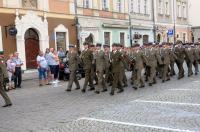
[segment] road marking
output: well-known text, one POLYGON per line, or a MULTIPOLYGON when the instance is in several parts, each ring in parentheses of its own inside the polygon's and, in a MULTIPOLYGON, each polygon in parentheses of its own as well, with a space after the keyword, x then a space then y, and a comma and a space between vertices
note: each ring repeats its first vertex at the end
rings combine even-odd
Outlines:
POLYGON ((124 122, 117 121, 107 120, 92 118, 82 117, 84 118, 80 118, 76 121, 85 120, 94 121, 106 123, 113 123, 111 124, 115 123, 113 124, 125 125, 129 126, 142 127, 156 129, 171 131, 180 132, 193 132, 193 131, 181 129, 174 128, 164 127, 150 125, 138 124, 134 123, 124 122))
POLYGON ((180 103, 176 102, 162 101, 154 101, 140 100, 135 100, 131 102, 133 102, 147 103, 151 103, 162 104, 166 104, 179 105, 193 106, 200 106, 200 104, 194 103, 180 103))
POLYGON ((174 91, 200 91, 200 89, 169 89, 167 90, 174 91))

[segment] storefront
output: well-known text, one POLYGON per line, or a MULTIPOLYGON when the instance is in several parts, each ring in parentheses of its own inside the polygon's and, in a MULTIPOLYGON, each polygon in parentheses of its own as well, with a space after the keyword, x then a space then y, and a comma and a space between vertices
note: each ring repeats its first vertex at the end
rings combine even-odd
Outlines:
POLYGON ((70 43, 75 44, 76 44, 76 33, 75 26, 73 26, 74 22, 74 19, 72 19, 48 17, 48 14, 46 14, 38 15, 38 12, 30 11, 26 11, 26 13, 22 14, 18 13, 21 11, 16 10, 16 14, 0 14, 0 18, 5 18, 5 21, 1 21, 0 24, 0 48, 4 50, 6 56, 11 53, 14 53, 15 51, 19 52, 19 56, 22 60, 24 64, 22 68, 23 68, 23 70, 31 69, 35 69, 37 67, 36 64, 36 57, 39 51, 40 50, 45 52, 46 48, 48 48, 52 47, 56 49, 62 48, 65 50, 67 50, 70 43), (16 31, 17 29, 17 33, 14 37, 9 34, 9 29, 11 25, 15 25, 16 31), (69 37, 72 36, 74 37, 69 37))

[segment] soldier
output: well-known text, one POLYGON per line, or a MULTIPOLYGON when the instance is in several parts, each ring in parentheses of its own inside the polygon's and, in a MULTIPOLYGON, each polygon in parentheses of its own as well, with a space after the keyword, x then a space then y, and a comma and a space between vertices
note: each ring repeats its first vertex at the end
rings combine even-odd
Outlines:
POLYGON ((105 82, 110 83, 110 86, 112 86, 112 81, 113 80, 112 76, 113 78, 112 74, 111 65, 111 61, 110 63, 111 57, 110 46, 105 44, 103 47, 104 47, 105 61, 106 66, 105 73, 105 82))
POLYGON ((163 48, 162 48, 160 53, 163 66, 162 64, 162 82, 169 81, 170 79, 169 72, 170 58, 169 49, 167 44, 165 44, 163 48))
POLYGON ((174 76, 176 74, 174 68, 175 61, 177 60, 177 56, 174 54, 173 45, 174 44, 169 44, 169 49, 170 47, 169 51, 170 57, 170 76, 174 76))
POLYGON ((84 42, 84 49, 81 54, 81 59, 83 63, 83 65, 85 72, 85 80, 82 91, 84 94, 86 91, 86 90, 88 83, 90 83, 90 87, 92 87, 88 90, 90 91, 95 90, 93 82, 92 70, 93 56, 93 51, 89 48, 89 44, 88 42, 84 42))
POLYGON ((5 105, 2 107, 8 107, 12 105, 11 101, 4 89, 4 86, 3 85, 5 80, 8 79, 8 75, 4 59, 3 55, 3 51, 0 51, 0 93, 2 97, 3 97, 5 101, 5 105))
POLYGON ((70 92, 73 84, 73 82, 75 82, 76 88, 76 90, 80 89, 80 86, 76 76, 76 72, 78 68, 79 59, 78 54, 74 46, 75 45, 69 45, 68 59, 69 59, 68 61, 70 73, 70 76, 67 89, 65 90, 69 92, 70 92))
POLYGON ((151 85, 156 83, 156 76, 157 60, 157 55, 155 49, 153 49, 153 45, 150 43, 149 43, 145 53, 146 59, 147 57, 147 61, 148 63, 146 64, 146 68, 149 69, 145 72, 147 72, 146 74, 150 76, 148 76, 149 86, 153 86, 151 85))
POLYGON ((194 62, 194 51, 191 47, 191 45, 187 44, 185 50, 185 58, 188 69, 188 76, 189 78, 192 74, 193 76, 192 66, 194 62))
POLYGON ((96 61, 96 72, 98 79, 98 85, 96 90, 95 91, 96 94, 99 94, 100 93, 100 89, 103 88, 102 91, 102 92, 106 92, 107 90, 106 84, 105 81, 104 74, 106 66, 105 54, 103 50, 101 50, 101 46, 102 46, 99 42, 96 46, 95 63, 96 61))
POLYGON ((198 66, 200 58, 200 49, 198 47, 198 43, 195 43, 193 48, 194 50, 194 57, 195 59, 193 64, 195 68, 195 75, 197 75, 199 71, 199 70, 198 66))
MULTIPOLYGON (((95 55, 96 49, 95 45, 91 44, 90 43, 90 48, 93 54, 92 68, 92 74, 91 72, 92 78, 93 81, 94 79, 95 83, 94 85, 97 85, 98 83, 98 78, 96 72, 96 68, 95 55)), ((89 85, 90 85, 90 84, 89 83, 89 85)))
POLYGON ((176 63, 179 71, 178 74, 178 79, 180 79, 184 77, 184 70, 183 65, 185 56, 184 47, 182 46, 182 42, 178 42, 176 46, 175 47, 175 51, 174 52, 177 57, 176 63))
POLYGON ((133 87, 136 91, 136 89, 145 87, 144 80, 142 76, 142 71, 144 68, 144 63, 148 64, 147 63, 147 60, 143 53, 140 49, 140 45, 139 44, 135 44, 134 47, 133 59, 134 61, 134 67, 133 71, 134 73, 134 77, 132 78, 136 79, 134 81, 134 85, 133 87))
POLYGON ((123 66, 122 59, 122 54, 118 51, 120 50, 117 50, 118 45, 117 44, 113 44, 112 61, 112 66, 113 80, 111 92, 110 94, 111 96, 114 95, 115 88, 118 88, 119 89, 118 93, 120 93, 124 91, 122 87, 122 81, 123 77, 119 75, 122 75, 122 70, 123 66))

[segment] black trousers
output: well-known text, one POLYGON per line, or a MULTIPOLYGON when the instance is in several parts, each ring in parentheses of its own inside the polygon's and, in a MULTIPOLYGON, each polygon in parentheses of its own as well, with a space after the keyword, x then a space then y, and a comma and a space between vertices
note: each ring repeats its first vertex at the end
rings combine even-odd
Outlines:
POLYGON ((15 76, 14 81, 15 87, 17 87, 21 86, 22 78, 22 74, 21 67, 16 67, 15 70, 15 75, 14 73, 15 76))

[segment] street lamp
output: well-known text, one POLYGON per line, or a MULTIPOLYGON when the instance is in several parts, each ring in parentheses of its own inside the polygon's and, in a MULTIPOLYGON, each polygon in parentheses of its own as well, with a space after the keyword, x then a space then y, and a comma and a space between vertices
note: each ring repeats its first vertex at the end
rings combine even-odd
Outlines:
POLYGON ((129 22, 129 29, 130 41, 130 45, 132 48, 132 40, 133 42, 132 33, 132 24, 131 20, 130 7, 131 1, 129 0, 128 4, 128 8, 129 22))
POLYGON ((174 28, 173 26, 174 30, 174 37, 173 35, 174 39, 174 43, 173 47, 175 47, 176 39, 176 16, 175 7, 176 5, 175 0, 173 0, 173 14, 174 24, 174 28))

